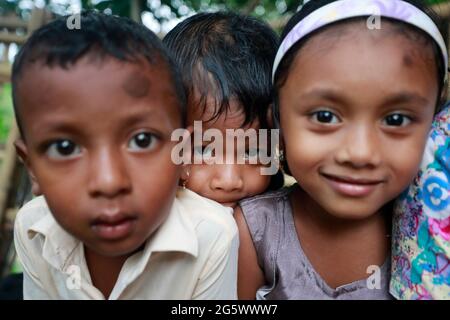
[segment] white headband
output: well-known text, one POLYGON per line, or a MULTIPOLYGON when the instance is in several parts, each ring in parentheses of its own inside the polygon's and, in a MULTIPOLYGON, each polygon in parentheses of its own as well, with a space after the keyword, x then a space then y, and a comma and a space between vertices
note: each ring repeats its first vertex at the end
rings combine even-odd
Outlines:
POLYGON ((342 20, 358 17, 370 16, 390 18, 401 21, 414 26, 422 30, 431 36, 438 44, 444 58, 445 70, 445 78, 447 77, 448 63, 448 57, 447 48, 444 40, 438 28, 431 18, 422 11, 411 4, 401 0, 341 0, 331 3, 320 8, 310 14, 300 21, 288 34, 282 42, 278 50, 274 63, 272 76, 273 82, 278 67, 284 56, 290 48, 300 40, 309 34, 323 27, 342 20))

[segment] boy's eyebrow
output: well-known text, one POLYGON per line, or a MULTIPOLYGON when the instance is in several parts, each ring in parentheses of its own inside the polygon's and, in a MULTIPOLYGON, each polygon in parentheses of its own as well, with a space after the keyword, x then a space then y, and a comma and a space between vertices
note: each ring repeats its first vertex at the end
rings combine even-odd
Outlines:
POLYGON ((148 119, 154 119, 160 124, 161 117, 164 113, 163 110, 166 110, 162 107, 158 107, 158 105, 148 105, 146 109, 137 111, 133 110, 133 108, 129 108, 129 113, 127 113, 125 120, 121 122, 121 126, 124 127, 131 126, 135 124, 138 124, 139 122, 148 121, 148 119))
MULTIPOLYGON (((62 117, 58 117, 52 116, 55 118, 47 119, 43 120, 39 127, 39 131, 44 134, 55 132, 62 132, 71 134, 75 135, 82 134, 83 123, 79 121, 69 117, 64 116, 62 117)), ((161 112, 165 108, 154 106, 147 105, 145 111, 141 110, 137 111, 132 108, 128 108, 126 113, 124 114, 124 118, 121 122, 121 127, 131 126, 138 123, 143 121, 147 121, 152 118, 159 123, 160 123, 162 113, 161 112)))
POLYGON ((78 129, 78 128, 77 124, 75 122, 71 121, 62 121, 58 120, 54 119, 56 120, 49 120, 40 125, 40 127, 39 131, 43 134, 48 134, 54 132, 62 132, 75 135, 80 133, 82 131, 78 129))

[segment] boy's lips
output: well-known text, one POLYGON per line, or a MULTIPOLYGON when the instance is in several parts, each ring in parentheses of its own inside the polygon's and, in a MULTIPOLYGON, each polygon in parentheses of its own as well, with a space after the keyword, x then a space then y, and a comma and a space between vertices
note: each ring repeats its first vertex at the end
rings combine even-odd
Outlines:
POLYGON ((118 240, 122 238, 126 237, 131 233, 137 219, 137 216, 119 213, 118 214, 110 215, 105 214, 101 215, 97 218, 91 223, 92 230, 101 238, 108 240, 118 240))
POLYGON ((343 195, 351 197, 363 197, 367 196, 374 191, 377 186, 385 182, 384 180, 380 179, 371 179, 360 177, 354 177, 342 176, 325 173, 321 173, 333 190, 343 195))

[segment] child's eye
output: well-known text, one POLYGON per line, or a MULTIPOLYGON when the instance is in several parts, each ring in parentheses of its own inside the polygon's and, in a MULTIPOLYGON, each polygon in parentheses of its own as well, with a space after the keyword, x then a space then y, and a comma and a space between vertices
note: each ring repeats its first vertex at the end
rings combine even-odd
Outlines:
POLYGON ((390 114, 392 115, 388 115, 383 121, 383 125, 384 124, 388 126, 392 126, 401 127, 406 126, 412 122, 412 119, 409 117, 402 114, 390 114))
POLYGON ((257 148, 252 148, 254 149, 250 149, 246 150, 245 154, 244 155, 245 160, 249 160, 253 159, 255 160, 259 160, 259 149, 257 148))
POLYGON ((324 110, 320 110, 322 111, 317 111, 311 114, 311 119, 312 117, 313 121, 326 124, 335 124, 340 122, 339 118, 332 112, 330 111, 324 110))
POLYGON ((213 149, 208 146, 195 146, 194 148, 194 152, 195 154, 203 157, 204 158, 212 157, 214 152, 213 153, 213 149))
POLYGON ((135 151, 149 150, 153 148, 156 142, 156 138, 153 134, 146 132, 142 132, 137 134, 129 141, 128 146, 129 149, 135 151))
POLYGON ((73 142, 69 140, 65 139, 61 139, 54 142, 49 145, 47 150, 46 152, 49 157, 55 159, 65 159, 72 158, 76 156, 81 153, 81 151, 80 147, 73 142))

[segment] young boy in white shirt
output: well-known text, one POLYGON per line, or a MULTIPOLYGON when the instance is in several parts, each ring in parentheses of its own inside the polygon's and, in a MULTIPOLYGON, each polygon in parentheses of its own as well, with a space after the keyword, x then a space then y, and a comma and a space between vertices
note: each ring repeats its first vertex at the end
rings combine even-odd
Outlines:
POLYGON ((88 12, 81 14, 81 29, 68 30, 65 18, 60 18, 36 31, 18 53, 13 68, 13 93, 15 112, 21 135, 16 144, 17 152, 26 165, 33 183, 33 192, 40 195, 22 208, 18 214, 15 227, 16 250, 24 268, 24 299, 236 299, 237 231, 230 209, 178 187, 181 168, 171 160, 171 152, 176 143, 170 140, 173 130, 184 126, 186 101, 178 72, 158 38, 149 30, 128 19, 88 12))

